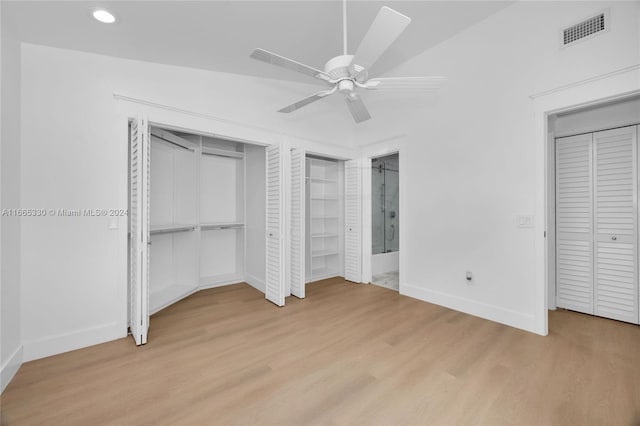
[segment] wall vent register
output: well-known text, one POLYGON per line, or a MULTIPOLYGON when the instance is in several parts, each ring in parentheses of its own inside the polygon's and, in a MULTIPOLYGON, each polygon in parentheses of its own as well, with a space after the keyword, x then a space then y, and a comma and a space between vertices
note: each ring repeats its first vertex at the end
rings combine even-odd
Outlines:
POLYGON ((578 41, 605 31, 609 27, 607 13, 603 12, 587 19, 567 28, 563 29, 562 36, 563 37, 562 42, 563 46, 569 45, 578 41))

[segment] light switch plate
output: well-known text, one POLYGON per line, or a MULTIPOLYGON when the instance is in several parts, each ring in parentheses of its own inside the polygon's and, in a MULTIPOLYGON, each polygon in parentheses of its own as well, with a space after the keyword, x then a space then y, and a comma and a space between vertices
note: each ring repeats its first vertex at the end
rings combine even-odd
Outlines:
POLYGON ((116 216, 109 216, 108 219, 108 229, 111 230, 117 230, 118 228, 118 217, 116 216))
POLYGON ((533 215, 518 215, 517 218, 517 224, 519 228, 534 228, 535 224, 533 215))

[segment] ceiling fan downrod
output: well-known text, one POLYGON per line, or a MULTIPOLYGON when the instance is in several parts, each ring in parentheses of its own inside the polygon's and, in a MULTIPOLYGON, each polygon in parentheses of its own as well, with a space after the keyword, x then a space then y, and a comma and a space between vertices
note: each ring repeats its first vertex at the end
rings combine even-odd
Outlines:
POLYGON ((348 55, 347 34, 347 0, 343 0, 343 55, 348 55))

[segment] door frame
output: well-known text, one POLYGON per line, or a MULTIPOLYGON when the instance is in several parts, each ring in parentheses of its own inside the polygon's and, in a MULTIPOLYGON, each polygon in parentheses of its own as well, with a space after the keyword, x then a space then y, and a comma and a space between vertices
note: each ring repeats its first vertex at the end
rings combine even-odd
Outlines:
POLYGON ((406 239, 405 235, 407 227, 406 218, 406 197, 402 194, 406 194, 406 173, 403 154, 406 135, 400 135, 392 138, 363 147, 362 182, 362 282, 370 284, 372 280, 372 210, 371 206, 372 196, 372 186, 371 167, 372 159, 398 153, 399 159, 399 205, 398 220, 400 224, 398 232, 399 240, 399 293, 403 294, 404 273, 405 269, 406 239))
POLYGON ((530 95, 533 105, 535 124, 535 156, 536 160, 535 175, 535 235, 534 242, 535 252, 534 273, 535 281, 534 298, 535 302, 532 332, 543 335, 548 335, 548 309, 555 309, 555 196, 555 151, 554 116, 559 113, 571 112, 588 107, 594 107, 631 98, 639 95, 638 82, 640 78, 640 65, 620 69, 559 87, 530 95))

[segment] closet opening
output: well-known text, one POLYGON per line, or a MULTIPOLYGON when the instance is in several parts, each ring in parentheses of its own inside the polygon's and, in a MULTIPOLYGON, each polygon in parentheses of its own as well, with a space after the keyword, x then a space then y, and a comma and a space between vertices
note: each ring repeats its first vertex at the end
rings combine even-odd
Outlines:
POLYGON ((306 191, 305 202, 306 206, 305 225, 306 262, 305 281, 309 283, 344 275, 344 235, 343 231, 344 223, 344 165, 342 161, 314 155, 307 153, 305 171, 306 191))
POLYGON ((290 152, 290 192, 288 213, 287 278, 287 293, 302 299, 306 297, 306 287, 308 283, 316 283, 321 286, 323 280, 343 276, 345 280, 358 283, 362 282, 362 234, 361 215, 362 209, 361 160, 345 160, 307 152, 300 148, 292 148, 290 152))
POLYGON ((548 117, 547 173, 548 303, 550 311, 559 308, 640 325, 640 296, 638 272, 639 221, 638 200, 640 195, 638 182, 640 158, 638 143, 640 136, 640 95, 628 98, 553 114, 548 117))
POLYGON ((129 182, 130 186, 129 255, 129 315, 132 334, 138 344, 145 344, 149 316, 201 290, 245 282, 264 293, 266 272, 266 147, 183 130, 178 130, 138 120, 130 122, 130 161, 129 182), (135 331, 138 325, 134 318, 142 318, 141 330, 135 331))
POLYGON ((371 244, 371 283, 397 291, 399 290, 399 225, 399 154, 396 153, 371 159, 371 244))

